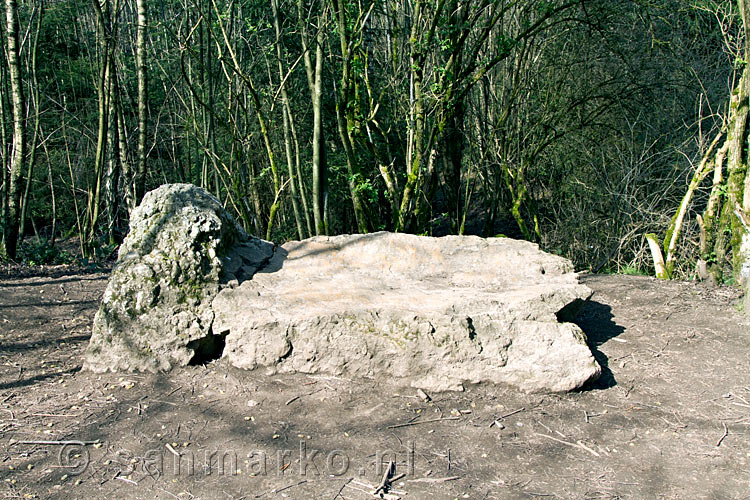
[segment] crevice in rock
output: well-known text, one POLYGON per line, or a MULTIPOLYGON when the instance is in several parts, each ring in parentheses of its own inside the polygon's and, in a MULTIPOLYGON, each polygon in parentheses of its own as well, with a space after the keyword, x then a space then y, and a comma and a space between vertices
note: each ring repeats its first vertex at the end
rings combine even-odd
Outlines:
POLYGON ((476 331, 471 317, 467 317, 466 319, 468 330, 468 334, 470 341, 474 341, 476 337, 476 331))
POLYGON ((265 272, 267 268, 271 265, 272 261, 280 247, 274 244, 272 250, 269 256, 257 262, 250 260, 234 250, 232 250, 228 253, 228 257, 232 259, 238 259, 241 263, 236 269, 232 267, 232 272, 226 271, 226 256, 224 260, 224 265, 222 270, 220 284, 225 285, 233 280, 237 280, 237 285, 241 285, 244 282, 252 279, 257 274, 261 272, 265 272))
POLYGON ((229 331, 216 335, 211 333, 205 337, 191 341, 187 344, 186 348, 193 350, 194 354, 188 365, 204 365, 221 358, 226 342, 226 337, 229 331))
POLYGON ((269 265, 279 249, 280 248, 278 244, 274 244, 272 251, 270 256, 265 259, 259 264, 257 269, 254 274, 260 273, 264 271, 269 265))
POLYGON ((278 362, 281 363, 292 356, 294 348, 293 344, 289 343, 289 347, 287 352, 282 355, 278 358, 278 362))
POLYGON ((288 255, 288 251, 282 247, 276 244, 274 244, 271 255, 258 266, 258 268, 254 274, 267 273, 274 273, 281 270, 288 255), (276 258, 278 253, 281 257, 276 258))
POLYGON ((587 300, 577 298, 571 302, 566 305, 555 313, 558 323, 567 323, 574 322, 578 314, 582 309, 587 300))

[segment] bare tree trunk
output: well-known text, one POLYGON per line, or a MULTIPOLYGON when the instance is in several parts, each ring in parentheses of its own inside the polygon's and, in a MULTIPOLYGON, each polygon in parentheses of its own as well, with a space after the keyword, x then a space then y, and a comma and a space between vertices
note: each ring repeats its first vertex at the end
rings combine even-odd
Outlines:
MULTIPOLYGON (((6 110, 5 99, 7 82, 6 75, 7 66, 3 60, 0 69, 0 172, 0 256, 5 256, 6 225, 8 208, 8 171, 9 159, 7 154, 6 115, 6 110)), ((7 51, 2 51, 3 55, 7 51)))
MULTIPOLYGON (((52 169, 52 164, 47 146, 45 141, 41 141, 41 144, 44 150, 47 165, 48 181, 50 190, 50 194, 52 213, 52 221, 50 235, 48 241, 48 245, 51 247, 55 246, 56 236, 57 216, 56 195, 54 184, 52 169)), ((44 133, 42 130, 42 136, 44 133)))
MULTIPOLYGON (((747 144, 750 137, 746 114, 743 133, 740 145, 740 151, 743 155, 743 165, 733 172, 729 172, 730 201, 734 191, 736 199, 733 211, 734 218, 732 227, 733 263, 734 276, 737 281, 745 289, 744 310, 746 314, 750 314, 750 158, 748 158, 747 144)), ((743 23, 745 38, 745 52, 744 56, 745 68, 741 82, 742 87, 740 93, 744 103, 746 113, 750 96, 750 3, 746 0, 738 0, 743 23)))
MULTIPOLYGON (((306 234, 310 236, 314 235, 313 225, 311 220, 309 207, 307 199, 307 194, 301 169, 300 148, 296 130, 295 122, 292 116, 290 115, 289 120, 291 136, 293 141, 294 149, 294 158, 296 177, 299 187, 299 192, 303 210, 307 232, 306 234)), ((291 113, 291 109, 287 111, 291 113)))
POLYGON ((110 111, 110 95, 112 60, 114 56, 114 43, 116 23, 112 22, 113 12, 117 14, 119 7, 119 0, 114 0, 114 7, 110 6, 109 0, 92 0, 97 16, 97 32, 100 53, 99 72, 97 84, 98 104, 98 124, 97 143, 94 164, 94 185, 89 194, 87 245, 93 243, 99 218, 102 184, 106 160, 107 138, 109 128, 108 123, 110 111))
POLYGON ((409 39, 410 51, 410 106, 409 139, 407 150, 406 180, 401 200, 395 228, 398 232, 407 230, 411 217, 413 202, 419 188, 418 183, 422 169, 424 146, 424 136, 426 116, 422 86, 424 76, 425 46, 421 42, 419 34, 422 27, 422 10, 424 6, 424 0, 415 0, 411 34, 409 39))
POLYGON ((6 30, 7 58, 11 91, 13 126, 13 147, 10 163, 7 194, 8 200, 8 206, 4 223, 5 229, 5 254, 12 259, 16 259, 19 230, 20 202, 23 170, 26 145, 24 131, 25 102, 20 72, 19 53, 20 49, 19 36, 18 6, 16 0, 6 0, 6 30))
POLYGON ((313 218, 316 235, 326 235, 328 230, 326 222, 327 175, 325 157, 325 147, 322 122, 323 116, 321 103, 322 97, 323 45, 324 11, 322 7, 317 17, 318 23, 316 36, 314 37, 315 53, 315 61, 314 66, 310 54, 308 33, 304 11, 304 0, 298 0, 298 9, 299 23, 305 68, 313 106, 312 162, 312 176, 313 218))
MULTIPOLYGON (((31 83, 31 96, 34 112, 34 122, 32 139, 29 145, 30 153, 25 187, 22 201, 20 219, 19 238, 19 242, 23 240, 25 232, 25 222, 28 206, 30 194, 30 186, 32 181, 34 168, 36 160, 36 151, 38 140, 40 125, 40 102, 39 87, 37 73, 37 49, 44 9, 43 3, 38 7, 37 16, 37 24, 34 32, 31 53, 31 58, 29 72, 32 76, 31 83)), ((32 14, 32 21, 34 17, 32 14)))
POLYGON ((667 270, 658 238, 655 234, 651 233, 645 235, 650 251, 654 265, 656 277, 662 279, 669 279, 670 276, 667 270))
POLYGON ((316 39, 315 74, 313 89, 313 119, 314 123, 313 130, 313 206, 315 229, 316 235, 323 235, 328 234, 327 219, 327 169, 325 149, 325 141, 323 129, 322 93, 323 53, 323 40, 322 27, 319 27, 316 39))
POLYGON ((284 138, 285 152, 290 183, 291 198, 293 210, 298 236, 300 240, 305 238, 299 210, 298 201, 297 185, 292 154, 292 149, 290 133, 290 121, 292 118, 285 82, 286 80, 282 54, 281 31, 278 6, 278 0, 271 0, 272 11, 274 20, 276 53, 280 82, 280 90, 282 101, 283 128, 284 138))
MULTIPOLYGON (((348 24, 350 20, 347 11, 347 4, 341 0, 332 0, 333 12, 337 25, 341 54, 341 72, 340 87, 337 92, 336 109, 336 115, 339 134, 345 153, 347 164, 349 189, 353 207, 357 229, 361 233, 368 233, 368 225, 366 204, 361 191, 361 186, 363 182, 360 161, 355 149, 356 145, 356 135, 360 125, 358 114, 358 94, 352 67, 352 47, 354 43, 350 36, 360 36, 356 34, 350 34, 348 24)), ((358 17, 354 30, 361 33, 363 20, 358 17)))
MULTIPOLYGON (((686 192, 681 201, 677 211, 673 217, 663 241, 663 247, 659 246, 656 236, 648 233, 646 237, 650 246, 657 277, 671 279, 674 268, 677 244, 683 224, 695 192, 706 177, 712 170, 715 161, 723 162, 723 157, 726 153, 728 142, 714 158, 714 150, 723 136, 721 131, 712 142, 695 172, 686 192)), ((701 249, 705 244, 705 236, 703 218, 698 220, 701 227, 701 249)), ((706 264, 699 264, 701 270, 706 264)))
POLYGON ((71 192, 76 219, 76 226, 81 254, 85 258, 89 252, 84 244, 85 221, 81 222, 81 212, 79 209, 77 198, 77 191, 71 156, 70 152, 66 123, 67 110, 65 98, 63 96, 63 108, 61 129, 65 151, 65 156, 70 178, 70 184, 71 192))
POLYGON ((146 160, 147 106, 148 93, 147 86, 146 45, 145 41, 147 20, 146 0, 136 0, 137 16, 136 56, 138 95, 138 126, 137 165, 135 175, 135 204, 139 204, 145 192, 146 160))
MULTIPOLYGON (((223 39, 224 45, 228 52, 233 66, 233 71, 239 76, 250 96, 252 105, 254 109, 265 148, 273 183, 274 195, 274 200, 269 210, 268 223, 266 229, 266 239, 270 240, 274 223, 279 206, 279 199, 283 188, 280 182, 275 156, 272 145, 266 117, 262 105, 259 94, 251 76, 243 71, 237 57, 216 2, 212 0, 213 7, 217 16, 218 25, 223 39)), ((222 59, 221 65, 225 64, 222 59)))
POLYGON ((105 211, 108 241, 111 245, 116 243, 118 232, 118 216, 120 204, 120 180, 121 176, 119 152, 119 134, 116 105, 116 95, 119 91, 119 87, 116 73, 114 69, 114 61, 112 61, 112 83, 110 87, 110 95, 108 99, 111 104, 109 108, 108 126, 109 130, 107 136, 108 147, 107 168, 105 175, 104 186, 105 211))
POLYGON ((128 157, 127 139, 124 120, 119 92, 115 92, 113 104, 114 109, 115 129, 117 140, 117 147, 119 166, 122 180, 121 184, 123 188, 124 197, 123 202, 129 214, 135 208, 137 204, 135 199, 134 186, 132 182, 133 176, 132 169, 128 157))

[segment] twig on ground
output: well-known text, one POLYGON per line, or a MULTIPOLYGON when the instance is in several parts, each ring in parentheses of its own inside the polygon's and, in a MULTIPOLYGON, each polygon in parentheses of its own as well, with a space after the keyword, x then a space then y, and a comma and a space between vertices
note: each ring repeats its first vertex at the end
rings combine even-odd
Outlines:
POLYGON ((152 401, 156 403, 168 404, 171 405, 176 406, 180 406, 176 403, 168 401, 160 400, 153 399, 152 401))
POLYGON ((288 405, 304 396, 310 396, 317 393, 322 391, 325 388, 321 388, 316 390, 309 393, 297 395, 293 397, 286 401, 285 405, 288 405))
POLYGON ((385 492, 387 489, 390 482, 389 480, 395 471, 395 463, 390 460, 380 482, 372 493, 373 495, 377 495, 381 491, 385 492))
POLYGON ((523 407, 516 410, 510 412, 499 417, 497 418, 499 419, 503 419, 521 412, 524 411, 525 411, 525 407, 523 407))
POLYGON ((721 445, 724 440, 728 435, 728 429, 725 423, 722 423, 724 432, 723 431, 723 435, 720 437, 715 446, 718 447, 721 445))
POLYGON ((65 440, 36 441, 17 441, 11 440, 9 444, 23 444, 46 445, 91 445, 100 443, 100 441, 87 441, 65 440))
POLYGON ((369 494, 375 486, 355 480, 352 480, 350 485, 349 487, 357 491, 358 491, 369 494), (361 486, 365 488, 367 489, 365 489, 359 488, 356 486, 361 486))
POLYGON ((683 424, 678 424, 670 421, 663 417, 660 417, 662 420, 670 426, 676 428, 682 429, 687 428, 687 425, 683 424))
POLYGON ((307 483, 307 480, 302 480, 302 481, 279 488, 272 490, 269 492, 263 492, 259 494, 255 495, 254 499, 255 498, 261 498, 268 495, 269 494, 275 494, 289 489, 298 486, 302 484, 307 483))
POLYGON ((307 480, 303 480, 294 484, 288 485, 284 487, 275 489, 270 492, 274 494, 275 494, 292 488, 303 484, 307 483, 307 480))
POLYGON ((451 420, 459 420, 461 417, 455 417, 445 417, 425 420, 410 422, 399 424, 395 424, 386 427, 389 429, 404 427, 414 425, 444 421, 451 420))
POLYGON ((60 417, 62 418, 77 417, 81 415, 77 414, 61 414, 41 413, 32 413, 29 415, 37 417, 60 417))
MULTIPOLYGON (((545 428, 548 432, 552 433, 555 432, 543 423, 535 420, 536 423, 545 428)), ((563 437, 565 437, 564 435, 563 437)))
POLYGON ((340 488, 332 499, 332 500, 336 500, 340 495, 341 497, 342 492, 346 486, 353 480, 353 476, 352 478, 349 478, 340 488))
POLYGON ((125 478, 120 476, 117 476, 113 479, 116 479, 125 482, 135 485, 139 485, 138 484, 137 482, 130 479, 125 478))
POLYGON ((545 434, 536 433, 536 435, 550 439, 559 443, 578 448, 582 449, 588 452, 597 457, 600 457, 600 454, 588 447, 584 445, 579 441, 576 443, 571 442, 562 440, 545 434))
POLYGON ((173 498, 180 500, 181 500, 180 497, 179 497, 168 491, 164 489, 157 487, 155 488, 169 495, 173 498))
POLYGON ((427 483, 441 483, 461 479, 461 476, 448 476, 450 477, 436 478, 428 478, 430 477, 411 479, 406 481, 410 482, 427 483))
POLYGON ((601 455, 600 454, 583 444, 581 440, 578 440, 576 443, 582 448, 587 451, 591 453, 593 455, 598 457, 601 455))

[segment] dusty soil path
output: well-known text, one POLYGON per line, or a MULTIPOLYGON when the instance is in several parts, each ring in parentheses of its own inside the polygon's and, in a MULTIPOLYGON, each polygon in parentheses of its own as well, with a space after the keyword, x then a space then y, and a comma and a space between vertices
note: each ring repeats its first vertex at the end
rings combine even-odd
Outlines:
POLYGON ((506 387, 478 386, 461 393, 424 394, 380 380, 350 380, 320 376, 266 376, 260 372, 242 372, 216 362, 159 375, 110 374, 102 376, 79 371, 92 320, 107 280, 106 274, 65 274, 60 271, 42 276, 0 277, 0 494, 7 498, 209 499, 367 499, 383 477, 389 461, 394 460, 396 481, 388 482, 391 498, 438 499, 501 499, 750 498, 750 323, 735 310, 736 293, 731 289, 624 276, 589 276, 584 280, 597 293, 578 319, 606 372, 598 383, 584 391, 561 395, 525 395, 506 387))

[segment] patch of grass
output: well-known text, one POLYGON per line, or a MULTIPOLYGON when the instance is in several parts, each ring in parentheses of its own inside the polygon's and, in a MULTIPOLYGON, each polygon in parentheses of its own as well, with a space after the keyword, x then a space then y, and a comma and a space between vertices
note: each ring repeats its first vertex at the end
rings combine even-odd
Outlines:
POLYGON ((647 271, 638 267, 634 266, 627 265, 620 270, 620 273, 625 275, 632 276, 648 276, 649 274, 647 271))
POLYGON ((51 246, 47 240, 30 240, 23 243, 19 250, 19 255, 21 262, 30 266, 56 264, 69 264, 74 262, 74 257, 67 252, 55 246, 51 246))
POLYGON ((651 274, 647 270, 631 265, 627 265, 623 267, 606 267, 598 271, 602 274, 613 275, 619 275, 617 274, 632 276, 650 276, 651 274))

